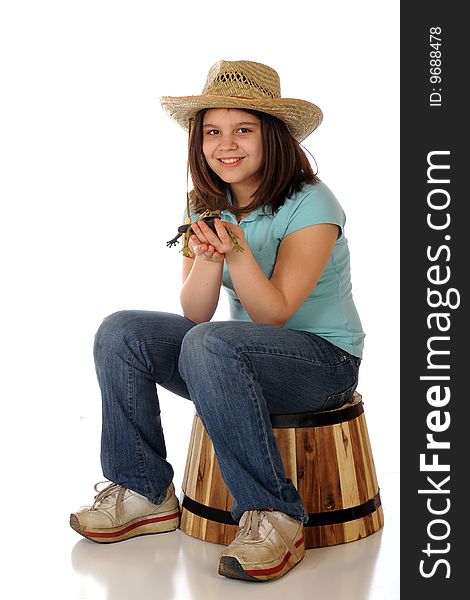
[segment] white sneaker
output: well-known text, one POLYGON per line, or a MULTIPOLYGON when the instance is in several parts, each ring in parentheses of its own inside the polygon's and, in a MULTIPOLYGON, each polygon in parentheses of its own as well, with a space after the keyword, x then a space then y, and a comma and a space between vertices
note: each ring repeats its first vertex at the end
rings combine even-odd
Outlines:
POLYGON ((222 575, 231 578, 253 581, 269 580, 278 578, 284 575, 298 563, 305 556, 305 549, 303 533, 303 524, 285 513, 274 511, 255 510, 245 512, 240 519, 240 529, 234 541, 221 553, 218 572, 222 575))
POLYGON ((166 496, 164 501, 158 505, 149 502, 145 497, 119 485, 111 483, 99 492, 97 483, 94 490, 98 492, 91 507, 85 507, 70 515, 70 526, 81 535, 91 540, 102 543, 116 542, 142 535, 172 531, 178 528, 180 515, 178 500, 176 496, 173 483, 168 487, 166 496))

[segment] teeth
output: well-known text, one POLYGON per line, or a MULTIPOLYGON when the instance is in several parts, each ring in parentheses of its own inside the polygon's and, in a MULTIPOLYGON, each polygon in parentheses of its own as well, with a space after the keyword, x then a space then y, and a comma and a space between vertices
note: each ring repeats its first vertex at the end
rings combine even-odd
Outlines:
POLYGON ((232 158, 220 159, 222 163, 228 164, 232 164, 239 161, 242 158, 238 157, 236 158, 232 158))

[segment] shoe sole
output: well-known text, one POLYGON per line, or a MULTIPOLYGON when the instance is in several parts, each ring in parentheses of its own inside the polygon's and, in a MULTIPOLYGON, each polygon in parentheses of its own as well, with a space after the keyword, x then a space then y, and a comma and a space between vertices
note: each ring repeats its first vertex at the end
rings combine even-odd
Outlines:
POLYGON ((86 538, 99 543, 113 543, 140 536, 168 532, 173 531, 179 527, 180 516, 179 511, 166 514, 145 517, 136 519, 118 527, 112 528, 89 530, 83 528, 75 514, 70 514, 70 526, 78 533, 86 538))
MULTIPOLYGON (((298 560, 288 551, 279 563, 268 568, 260 567, 256 568, 244 566, 244 568, 234 556, 222 556, 219 561, 218 573, 223 576, 230 578, 249 581, 267 581, 280 578, 293 568, 304 558, 305 550, 298 560)), ((296 547, 303 546, 303 538, 296 543, 296 547)))

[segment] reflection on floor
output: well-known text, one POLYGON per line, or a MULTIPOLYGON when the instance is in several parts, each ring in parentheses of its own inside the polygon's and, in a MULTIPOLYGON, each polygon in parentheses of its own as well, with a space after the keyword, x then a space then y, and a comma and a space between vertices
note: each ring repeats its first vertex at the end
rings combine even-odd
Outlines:
POLYGON ((382 474, 381 496, 384 508, 385 525, 382 530, 366 538, 355 542, 324 548, 307 550, 305 559, 284 578, 269 583, 254 583, 230 580, 217 575, 217 562, 220 546, 193 538, 180 531, 159 535, 142 537, 116 544, 102 545, 79 538, 74 532, 70 532, 71 555, 68 593, 62 597, 92 600, 154 599, 163 600, 239 600, 242 593, 244 600, 268 598, 285 600, 288 594, 296 597, 335 600, 395 600, 399 599, 398 504, 398 474, 382 474))

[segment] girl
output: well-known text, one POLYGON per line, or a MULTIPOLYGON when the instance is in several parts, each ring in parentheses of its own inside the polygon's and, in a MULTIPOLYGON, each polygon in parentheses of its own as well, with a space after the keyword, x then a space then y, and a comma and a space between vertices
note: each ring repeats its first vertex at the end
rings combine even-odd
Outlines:
POLYGON ((234 499, 232 515, 241 527, 234 541, 220 553, 218 572, 227 577, 249 580, 275 579, 285 574, 304 557, 303 526, 308 517, 294 484, 286 478, 270 422, 270 414, 336 409, 351 400, 357 385, 364 335, 352 297, 348 245, 344 234, 345 216, 333 193, 314 174, 300 144, 323 120, 319 107, 302 100, 281 98, 278 74, 268 66, 249 61, 220 61, 211 68, 201 96, 161 98, 162 105, 176 122, 189 131, 189 168, 194 188, 189 195, 183 239, 183 284, 181 292, 182 315, 148 311, 122 311, 106 317, 96 334, 94 356, 103 403, 101 463, 109 485, 97 494, 92 505, 71 515, 71 526, 84 537, 101 542, 117 541, 144 534, 171 531, 179 526, 179 507, 172 481, 173 469, 167 461, 156 384, 193 401, 213 443, 223 478, 234 499), (218 304, 221 287, 229 294, 230 320, 211 322, 218 304), (209 225, 201 215, 216 216, 209 225))

